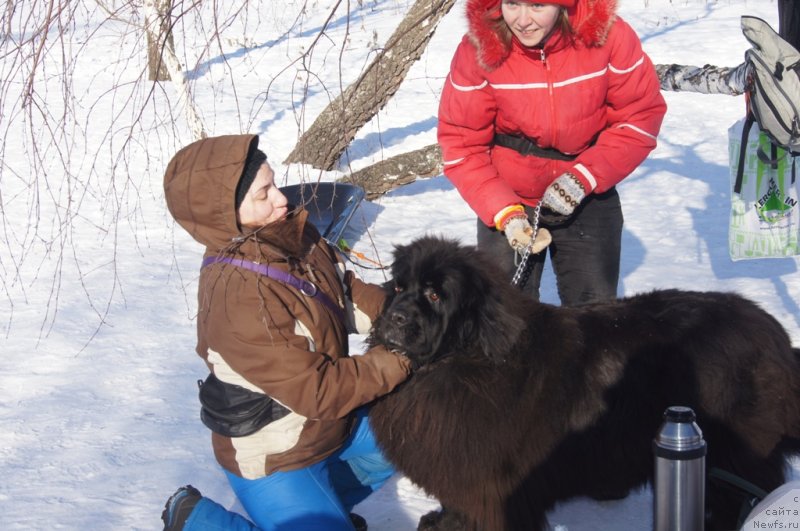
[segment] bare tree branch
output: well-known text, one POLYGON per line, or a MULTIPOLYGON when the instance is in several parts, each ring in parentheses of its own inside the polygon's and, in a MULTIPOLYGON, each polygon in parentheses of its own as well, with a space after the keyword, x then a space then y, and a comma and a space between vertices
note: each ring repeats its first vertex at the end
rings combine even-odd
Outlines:
MULTIPOLYGON (((194 80, 181 65, 198 57, 224 57, 222 34, 233 27, 237 38, 247 26, 249 4, 254 13, 268 3, 264 0, 211 3, 194 0, 147 0, 154 11, 146 22, 159 27, 160 59, 176 81, 163 85, 147 81, 144 13, 142 0, 5 0, 0 17, 0 294, 0 336, 10 332, 17 308, 35 303, 42 318, 40 337, 48 335, 66 304, 75 305, 74 297, 84 295, 86 305, 94 315, 94 333, 102 327, 113 304, 125 301, 119 256, 147 245, 147 225, 162 222, 144 213, 141 194, 150 193, 150 175, 163 173, 163 161, 185 143, 187 121, 193 138, 205 135, 200 113, 195 107, 192 94, 194 80), (186 17, 186 27, 202 27, 207 20, 214 22, 197 47, 193 34, 182 50, 182 61, 168 35, 186 17), (92 60, 96 55, 85 52, 94 45, 108 50, 101 64, 92 60), (40 299, 41 290, 30 287, 43 284, 50 298, 40 299), (174 108, 187 113, 187 120, 175 115, 174 108), (108 46, 114 38, 121 46, 108 46)), ((224 87, 210 89, 235 93, 236 79, 231 76, 224 87)))

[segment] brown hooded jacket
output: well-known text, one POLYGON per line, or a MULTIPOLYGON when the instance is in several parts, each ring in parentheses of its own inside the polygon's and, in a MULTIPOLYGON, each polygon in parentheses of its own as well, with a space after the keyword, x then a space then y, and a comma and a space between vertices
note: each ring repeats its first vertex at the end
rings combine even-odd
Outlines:
POLYGON ((382 307, 384 295, 380 287, 359 281, 320 236, 302 208, 254 233, 241 230, 236 221, 235 191, 249 152, 257 146, 258 138, 253 135, 231 135, 200 140, 179 151, 169 163, 164 180, 165 196, 171 214, 191 236, 206 247, 205 257, 224 255, 269 265, 313 283, 344 310, 347 323, 319 301, 282 282, 226 263, 214 263, 201 270, 198 291, 197 352, 220 380, 266 394, 292 411, 286 416, 272 422, 250 436, 231 438, 212 433, 212 442, 216 458, 224 468, 244 478, 255 479, 279 470, 292 470, 318 462, 337 450, 349 434, 352 410, 388 392, 407 378, 410 370, 409 360, 380 348, 372 348, 362 356, 348 356, 348 332, 365 332, 382 307))

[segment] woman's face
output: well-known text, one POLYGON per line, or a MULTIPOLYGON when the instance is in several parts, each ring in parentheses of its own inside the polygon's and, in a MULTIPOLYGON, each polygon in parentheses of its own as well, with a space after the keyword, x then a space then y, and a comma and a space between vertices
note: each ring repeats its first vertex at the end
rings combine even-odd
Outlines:
POLYGON ((253 182, 243 200, 238 210, 239 223, 242 228, 258 229, 268 224, 282 219, 288 214, 288 200, 274 183, 274 173, 269 164, 265 162, 259 169, 253 182))
POLYGON ((537 3, 520 0, 503 0, 501 6, 503 19, 520 42, 527 47, 532 47, 540 44, 551 31, 557 22, 561 6, 553 4, 537 3))

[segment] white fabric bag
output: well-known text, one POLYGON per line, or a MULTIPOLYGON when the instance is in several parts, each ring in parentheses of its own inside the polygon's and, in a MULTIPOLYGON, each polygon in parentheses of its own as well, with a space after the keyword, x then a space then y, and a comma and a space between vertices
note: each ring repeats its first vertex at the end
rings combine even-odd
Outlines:
POLYGON ((745 120, 741 119, 729 129, 729 162, 731 181, 731 211, 729 233, 729 252, 732 260, 787 257, 800 254, 800 183, 796 177, 800 172, 800 156, 794 157, 788 152, 780 148, 774 148, 767 136, 759 130, 758 124, 754 123, 748 135, 741 182, 741 190, 737 192, 737 175, 745 120), (777 152, 777 162, 764 161, 758 154, 759 147, 767 154, 777 152))

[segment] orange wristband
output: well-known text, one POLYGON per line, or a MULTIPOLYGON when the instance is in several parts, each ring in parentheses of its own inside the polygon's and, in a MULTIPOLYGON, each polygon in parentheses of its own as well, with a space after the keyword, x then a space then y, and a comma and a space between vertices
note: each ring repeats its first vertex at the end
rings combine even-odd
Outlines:
POLYGON ((509 220, 515 217, 527 217, 523 206, 518 204, 516 205, 511 205, 506 207, 497 213, 494 217, 495 226, 498 231, 502 231, 509 220))

